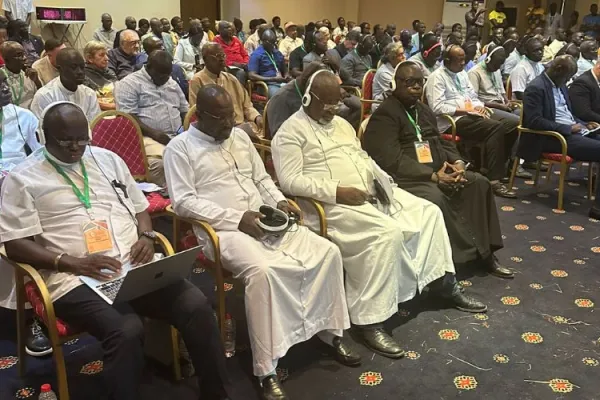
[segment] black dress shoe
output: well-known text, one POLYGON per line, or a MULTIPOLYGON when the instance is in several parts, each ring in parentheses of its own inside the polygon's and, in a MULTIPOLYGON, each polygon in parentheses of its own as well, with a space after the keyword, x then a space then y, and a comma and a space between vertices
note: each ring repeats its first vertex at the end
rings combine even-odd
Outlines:
POLYGON ((357 366, 361 364, 361 357, 358 353, 348 341, 344 341, 342 337, 334 337, 332 344, 334 351, 334 356, 338 362, 346 366, 357 366))
POLYGON ((34 319, 32 323, 28 328, 28 335, 26 339, 26 353, 32 356, 37 357, 41 357, 52 353, 52 348, 48 339, 44 332, 42 327, 38 320, 34 319))
POLYGON ((289 399, 282 387, 277 375, 270 375, 262 380, 262 394, 264 400, 285 400, 289 399))
POLYGON ((474 313, 482 313, 487 311, 487 306, 481 302, 471 297, 461 293, 460 293, 452 297, 452 301, 454 302, 454 307, 462 311, 474 313))
POLYGON ((598 208, 594 206, 593 205, 590 209, 589 213, 589 217, 592 218, 599 220, 600 220, 600 208, 598 208))
MULTIPOLYGON (((537 162, 526 162, 522 164, 522 166, 523 168, 528 169, 535 170, 537 166, 537 162)), ((548 171, 548 167, 547 165, 542 163, 540 167, 540 172, 546 172, 548 171)))
POLYGON ((497 196, 510 199, 516 199, 517 197, 516 193, 508 188, 507 186, 500 182, 498 182, 494 184, 493 183, 492 187, 494 194, 497 196))
POLYGON ((403 357, 405 353, 398 343, 382 328, 367 328, 365 329, 360 329, 360 334, 365 346, 374 352, 385 357, 397 359, 403 357))
POLYGON ((501 265, 495 255, 494 255, 488 265, 487 270, 489 273, 498 277, 508 279, 514 279, 514 273, 509 269, 501 265))

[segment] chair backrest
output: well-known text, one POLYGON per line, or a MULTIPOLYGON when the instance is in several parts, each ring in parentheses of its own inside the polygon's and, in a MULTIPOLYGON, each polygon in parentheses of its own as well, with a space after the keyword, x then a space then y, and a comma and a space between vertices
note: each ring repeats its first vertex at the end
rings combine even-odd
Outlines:
POLYGON ((510 80, 510 76, 507 78, 505 91, 506 91, 507 98, 510 100, 512 99, 512 88, 510 80))
MULTIPOLYGON (((363 78, 362 85, 362 98, 368 100, 373 100, 373 83, 376 72, 376 69, 369 69, 365 74, 363 78)), ((368 109, 370 110, 370 105, 368 105, 368 109)))
POLYGON ((109 150, 120 156, 125 162, 134 178, 138 180, 148 180, 148 167, 142 132, 140 127, 136 120, 130 115, 119 111, 104 111, 91 122, 92 136, 92 144, 109 150))
POLYGON ((192 123, 196 121, 197 117, 196 116, 196 105, 192 105, 189 110, 184 119, 184 130, 187 131, 192 123))

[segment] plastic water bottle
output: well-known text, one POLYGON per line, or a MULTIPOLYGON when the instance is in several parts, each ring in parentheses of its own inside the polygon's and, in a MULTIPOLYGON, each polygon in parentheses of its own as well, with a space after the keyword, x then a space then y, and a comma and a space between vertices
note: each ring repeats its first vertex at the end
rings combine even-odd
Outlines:
POLYGON ((53 392, 50 384, 43 384, 41 387, 41 391, 39 396, 38 399, 41 400, 57 400, 57 395, 53 392))
POLYGON ((235 340, 236 332, 235 321, 228 312, 225 317, 225 341, 224 345, 225 349, 225 354, 227 358, 232 358, 235 354, 235 340))

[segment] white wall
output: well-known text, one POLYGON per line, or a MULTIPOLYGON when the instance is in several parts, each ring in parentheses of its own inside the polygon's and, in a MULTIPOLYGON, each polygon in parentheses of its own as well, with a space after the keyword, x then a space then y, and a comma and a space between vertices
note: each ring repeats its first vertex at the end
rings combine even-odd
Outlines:
MULTIPOLYGON (((221 19, 226 20, 231 22, 236 17, 240 17, 240 0, 221 0, 220 5, 221 3, 221 19)), ((243 21, 245 22, 244 29, 248 29, 248 21, 243 21)))
POLYGON ((292 21, 298 24, 303 24, 326 18, 330 20, 335 27, 338 16, 342 16, 347 20, 351 20, 356 21, 358 17, 358 6, 359 0, 343 0, 333 1, 311 0, 303 0, 296 2, 283 2, 279 0, 240 0, 240 10, 241 18, 247 27, 250 19, 260 18, 264 18, 270 23, 271 18, 275 16, 281 17, 282 25, 287 21, 292 21))
MULTIPOLYGON (((118 30, 125 28, 124 21, 127 16, 133 16, 138 20, 142 18, 149 19, 153 17, 165 17, 169 19, 180 14, 180 2, 177 0, 159 1, 155 0, 146 1, 142 0, 34 0, 34 5, 38 6, 59 7, 81 7, 86 9, 88 23, 84 27, 76 47, 81 48, 92 38, 93 33, 101 24, 100 20, 103 13, 108 12, 113 17, 113 27, 118 30)), ((41 35, 45 38, 52 37, 52 32, 50 27, 44 27, 41 35)), ((34 20, 33 24, 32 33, 40 34, 40 28, 38 22, 34 20)), ((74 40, 74 35, 71 35, 71 31, 75 27, 71 27, 69 31, 71 40, 74 40)), ((55 32, 59 34, 60 28, 55 27, 55 32)))

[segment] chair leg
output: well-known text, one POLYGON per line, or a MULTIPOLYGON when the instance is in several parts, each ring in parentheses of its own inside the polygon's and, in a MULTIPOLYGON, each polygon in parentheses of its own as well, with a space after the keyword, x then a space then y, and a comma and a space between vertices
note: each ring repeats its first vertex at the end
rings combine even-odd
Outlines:
POLYGON ((216 279, 217 291, 217 313, 220 332, 223 343, 225 342, 226 335, 225 334, 225 317, 226 311, 225 298, 224 281, 222 273, 222 270, 219 270, 221 273, 217 273, 216 279))
POLYGON ((564 186, 566 178, 568 165, 567 164, 564 159, 561 163, 560 167, 561 171, 559 179, 559 189, 558 208, 559 210, 563 210, 564 195, 564 186))
POLYGON ((513 164, 509 181, 509 189, 512 190, 513 188, 514 181, 518 167, 520 162, 520 158, 516 157, 515 158, 513 164))
POLYGON ((177 216, 173 216, 173 247, 175 252, 177 253, 179 248, 179 240, 178 242, 179 234, 179 228, 180 230, 179 224, 179 220, 177 216))
POLYGON ((178 381, 182 379, 180 361, 179 357, 180 353, 179 342, 179 334, 177 330, 172 326, 170 327, 171 333, 171 338, 172 356, 174 380, 178 381))
POLYGON ((549 163, 547 172, 545 177, 546 183, 547 185, 550 181, 550 178, 551 176, 554 163, 549 163))
MULTIPOLYGON (((590 162, 588 168, 588 182, 587 186, 588 192, 588 200, 592 200, 592 198, 594 191, 593 178, 594 174, 593 163, 590 162)), ((579 164, 582 165, 583 163, 579 164)))
POLYGON ((539 178, 541 166, 541 160, 538 160, 537 164, 536 165, 536 170, 534 178, 534 186, 537 187, 538 185, 539 178))
POLYGON ((15 278, 17 294, 17 339, 18 371, 19 377, 23 378, 25 376, 26 368, 27 354, 25 350, 27 333, 25 307, 25 301, 24 277, 16 271, 15 273, 15 278))
POLYGON ((67 378, 67 374, 64 357, 62 345, 59 343, 55 343, 51 340, 53 351, 53 356, 56 370, 58 389, 58 397, 62 400, 69 400, 69 392, 67 378))

